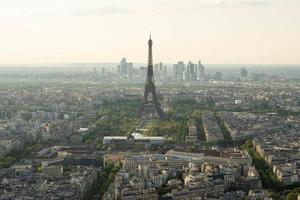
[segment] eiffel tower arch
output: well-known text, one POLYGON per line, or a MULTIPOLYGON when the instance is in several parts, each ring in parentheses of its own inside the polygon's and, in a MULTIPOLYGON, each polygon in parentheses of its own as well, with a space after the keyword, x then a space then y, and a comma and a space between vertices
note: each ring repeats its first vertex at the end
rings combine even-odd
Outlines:
POLYGON ((139 111, 138 116, 141 118, 163 118, 164 114, 160 104, 158 100, 158 98, 154 81, 153 64, 152 47, 153 43, 150 34, 150 38, 148 42, 148 59, 147 74, 147 78, 143 97, 139 111))

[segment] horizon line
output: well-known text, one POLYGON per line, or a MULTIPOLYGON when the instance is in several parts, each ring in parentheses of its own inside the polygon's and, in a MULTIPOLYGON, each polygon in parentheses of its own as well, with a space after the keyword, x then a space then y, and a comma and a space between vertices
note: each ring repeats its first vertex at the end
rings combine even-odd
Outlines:
MULTIPOLYGON (((24 65, 23 67, 29 67, 28 65, 32 65, 32 67, 37 67, 37 65, 45 65, 39 67, 52 67, 50 66, 44 66, 47 65, 72 65, 97 64, 116 64, 121 63, 116 61, 114 62, 33 62, 15 63, 0 63, 0 68, 5 67, 22 67, 22 66, 19 65, 24 65)), ((279 63, 281 64, 275 63, 204 63, 202 62, 203 65, 255 65, 255 66, 259 65, 264 66, 269 65, 269 66, 273 65, 282 66, 291 65, 295 66, 296 65, 300 65, 300 63, 279 63)), ((180 60, 174 63, 168 62, 163 62, 162 63, 168 65, 172 65, 183 60, 180 60)), ((130 62, 128 63, 139 64, 143 64, 147 65, 147 63, 145 62, 140 62, 136 61, 138 62, 130 62)), ((184 63, 188 63, 190 60, 186 61, 183 61, 184 63)), ((196 64, 199 62, 192 62, 191 60, 192 63, 196 64)), ((157 64, 161 63, 161 62, 156 62, 155 64, 157 64)))

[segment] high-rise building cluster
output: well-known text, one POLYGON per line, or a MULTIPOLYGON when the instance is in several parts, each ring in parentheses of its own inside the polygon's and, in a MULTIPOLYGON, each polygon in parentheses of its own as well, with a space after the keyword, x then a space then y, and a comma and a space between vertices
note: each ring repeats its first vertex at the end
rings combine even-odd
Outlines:
POLYGON ((165 64, 164 66, 162 62, 161 62, 157 64, 155 64, 154 69, 154 77, 156 81, 163 81, 167 79, 168 77, 167 67, 165 64))
POLYGON ((126 58, 122 58, 120 62, 120 65, 118 65, 118 74, 125 77, 130 77, 131 73, 133 69, 133 63, 131 63, 127 62, 126 58))
POLYGON ((179 61, 178 63, 173 65, 173 75, 174 79, 180 81, 180 80, 185 81, 192 81, 203 80, 205 77, 205 68, 199 60, 198 64, 195 64, 190 61, 186 64, 183 63, 185 62, 179 61))
MULTIPOLYGON (((173 70, 168 71, 169 66, 161 62, 154 64, 153 67, 154 79, 158 82, 163 82, 172 80, 177 81, 200 81, 206 78, 205 70, 205 66, 204 66, 199 59, 198 63, 194 63, 190 61, 186 64, 181 61, 173 65, 173 70)), ((146 77, 147 72, 147 68, 142 66, 138 68, 133 67, 133 63, 127 62, 126 58, 122 58, 117 68, 118 76, 119 80, 138 81, 143 81, 146 77)))

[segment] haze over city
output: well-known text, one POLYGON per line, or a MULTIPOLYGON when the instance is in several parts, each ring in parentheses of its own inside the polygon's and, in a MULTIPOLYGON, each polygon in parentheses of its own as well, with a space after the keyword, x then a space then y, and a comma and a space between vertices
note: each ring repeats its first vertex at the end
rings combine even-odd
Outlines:
POLYGON ((9 0, 0 4, 0 200, 300 200, 300 0, 77 0, 9 0))
POLYGON ((112 0, 108 1, 100 0, 42 0, 11 0, 0 3, 0 25, 1 29, 0 48, 0 64, 25 63, 53 63, 94 62, 118 62, 121 57, 125 56, 135 62, 145 63, 146 59, 145 54, 146 50, 145 41, 151 31, 154 38, 155 60, 173 64, 179 60, 193 60, 204 59, 206 63, 217 64, 300 64, 300 43, 299 39, 300 31, 300 1, 296 0, 204 0, 190 0, 186 1, 166 0, 112 0))

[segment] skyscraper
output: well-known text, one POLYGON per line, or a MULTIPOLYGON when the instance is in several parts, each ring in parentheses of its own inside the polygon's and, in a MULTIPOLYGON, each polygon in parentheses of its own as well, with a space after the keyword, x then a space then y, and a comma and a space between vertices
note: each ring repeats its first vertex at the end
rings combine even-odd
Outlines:
POLYGON ((163 71, 163 63, 161 62, 157 64, 155 64, 154 74, 155 76, 155 80, 158 81, 162 81, 163 73, 162 75, 163 71))
POLYGON ((138 115, 142 118, 147 118, 158 117, 162 118, 164 114, 158 99, 157 95, 154 81, 153 64, 152 47, 153 43, 150 34, 150 38, 148 42, 148 60, 147 73, 147 77, 144 94, 141 105, 138 115))
POLYGON ((180 61, 178 63, 173 65, 173 73, 174 73, 173 75, 175 79, 175 80, 179 81, 177 80, 184 80, 185 75, 184 77, 185 66, 184 62, 180 61))
POLYGON ((120 70, 121 74, 126 74, 128 70, 128 64, 126 58, 122 58, 121 62, 120 63, 120 70))
POLYGON ((168 72, 167 67, 168 66, 164 65, 162 71, 162 75, 161 75, 163 80, 165 80, 165 82, 168 78, 168 72))
POLYGON ((243 78, 247 78, 248 74, 247 70, 245 68, 241 68, 241 75, 243 78))
POLYGON ((197 65, 189 61, 186 67, 186 80, 189 81, 196 81, 197 79, 197 65))
POLYGON ((156 63, 154 67, 154 71, 155 81, 160 81, 158 82, 165 81, 166 81, 168 76, 167 71, 167 67, 165 64, 164 66, 162 62, 161 62, 157 64, 156 63))
POLYGON ((202 65, 201 60, 199 60, 198 65, 198 75, 197 75, 199 80, 205 77, 205 67, 202 65))
POLYGON ((120 60, 120 65, 118 65, 118 71, 119 75, 127 77, 129 77, 133 67, 133 64, 132 63, 128 63, 126 59, 127 58, 122 58, 121 62, 120 60))

